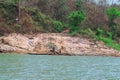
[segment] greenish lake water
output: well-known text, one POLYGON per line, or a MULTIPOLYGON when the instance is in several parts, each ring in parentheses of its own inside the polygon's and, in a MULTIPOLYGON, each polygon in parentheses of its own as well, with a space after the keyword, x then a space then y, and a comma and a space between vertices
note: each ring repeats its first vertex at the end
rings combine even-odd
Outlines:
POLYGON ((109 57, 83 56, 61 56, 39 55, 27 55, 9 54, 0 54, 0 80, 120 80, 120 58, 118 57, 109 57))

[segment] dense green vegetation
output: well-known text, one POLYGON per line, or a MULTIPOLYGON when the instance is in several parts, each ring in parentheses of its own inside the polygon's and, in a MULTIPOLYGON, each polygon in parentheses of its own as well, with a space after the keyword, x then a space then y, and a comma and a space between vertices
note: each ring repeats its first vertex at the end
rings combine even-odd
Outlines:
POLYGON ((109 46, 118 50, 120 50, 120 44, 118 44, 115 42, 116 41, 112 39, 112 33, 111 32, 107 32, 107 36, 106 38, 104 34, 106 33, 101 29, 99 28, 97 29, 98 35, 97 34, 96 39, 101 40, 107 44, 109 46))
POLYGON ((87 0, 53 0, 55 1, 51 0, 0 0, 0 35, 4 35, 4 33, 10 33, 14 32, 19 33, 29 33, 48 32, 53 32, 57 33, 64 32, 67 30, 69 31, 65 33, 67 33, 71 34, 73 36, 81 34, 84 36, 84 35, 90 38, 94 38, 95 39, 104 41, 106 44, 116 49, 120 50, 120 40, 120 5, 116 5, 114 4, 108 5, 108 3, 104 1, 102 3, 100 2, 96 4, 95 2, 87 0))
POLYGON ((108 10, 106 11, 109 18, 109 26, 111 31, 113 35, 112 37, 114 40, 117 36, 118 32, 118 26, 115 22, 114 24, 114 20, 118 17, 120 17, 120 11, 116 8, 108 8, 110 9, 106 9, 108 10))
POLYGON ((72 13, 68 16, 69 20, 70 32, 72 35, 76 35, 79 31, 80 29, 81 23, 85 20, 86 16, 84 12, 85 11, 75 11, 71 12, 72 13))

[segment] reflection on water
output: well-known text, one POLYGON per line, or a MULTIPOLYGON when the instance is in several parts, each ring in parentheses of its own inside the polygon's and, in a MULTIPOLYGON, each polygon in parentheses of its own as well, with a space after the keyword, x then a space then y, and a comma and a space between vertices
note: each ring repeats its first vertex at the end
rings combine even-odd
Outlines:
POLYGON ((85 57, 79 56, 52 56, 28 55, 21 55, 13 54, 15 55, 5 54, 1 54, 0 57, 0 80, 120 80, 120 58, 110 57, 90 57, 84 56, 85 57))

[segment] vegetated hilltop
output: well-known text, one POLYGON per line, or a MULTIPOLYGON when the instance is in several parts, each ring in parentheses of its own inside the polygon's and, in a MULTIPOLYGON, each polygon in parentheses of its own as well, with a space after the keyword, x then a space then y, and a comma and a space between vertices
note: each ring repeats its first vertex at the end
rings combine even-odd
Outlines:
POLYGON ((95 39, 104 41, 106 44, 116 49, 120 50, 120 45, 118 44, 120 41, 120 16, 120 5, 117 5, 113 4, 109 5, 107 1, 105 0, 104 1, 98 0, 98 3, 93 2, 95 1, 81 0, 36 0, 0 0, 0 35, 2 35, 10 33, 21 33, 25 34, 26 33, 31 34, 29 33, 48 32, 52 32, 58 33, 62 32, 64 33, 68 33, 73 36, 81 34, 84 36, 95 39))

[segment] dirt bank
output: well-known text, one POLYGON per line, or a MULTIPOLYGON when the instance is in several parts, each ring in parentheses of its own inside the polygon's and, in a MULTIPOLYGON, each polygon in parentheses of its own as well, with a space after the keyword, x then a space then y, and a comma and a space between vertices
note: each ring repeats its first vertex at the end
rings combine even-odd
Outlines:
POLYGON ((77 37, 63 36, 63 34, 49 33, 35 34, 31 35, 23 34, 25 35, 13 33, 12 34, 8 34, 10 35, 0 37, 0 52, 3 53, 9 53, 7 52, 14 53, 20 53, 25 54, 29 53, 42 54, 59 55, 90 55, 99 56, 97 55, 104 56, 120 56, 120 52, 111 48, 107 46, 102 42, 101 41, 97 41, 90 39, 83 38, 81 37, 77 37))

